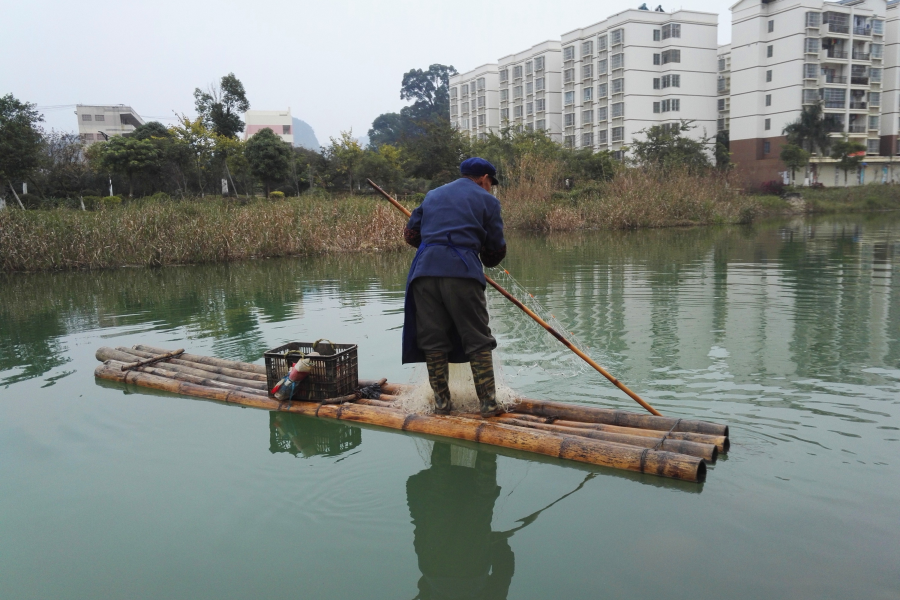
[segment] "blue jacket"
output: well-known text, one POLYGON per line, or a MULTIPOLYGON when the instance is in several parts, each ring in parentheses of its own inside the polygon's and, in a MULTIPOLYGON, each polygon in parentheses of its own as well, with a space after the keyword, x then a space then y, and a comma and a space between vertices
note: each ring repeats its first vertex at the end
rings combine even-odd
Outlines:
MULTIPOLYGON (((486 285, 482 263, 478 254, 484 250, 492 252, 505 248, 500 203, 493 195, 468 178, 461 178, 429 192, 420 206, 413 211, 406 230, 420 233, 421 239, 408 275, 403 336, 403 363, 424 362, 424 355, 418 347, 415 320, 415 302, 408 288, 416 278, 425 276, 470 278, 478 280, 482 286, 486 285)), ((451 353, 450 362, 468 362, 461 349, 451 353)))

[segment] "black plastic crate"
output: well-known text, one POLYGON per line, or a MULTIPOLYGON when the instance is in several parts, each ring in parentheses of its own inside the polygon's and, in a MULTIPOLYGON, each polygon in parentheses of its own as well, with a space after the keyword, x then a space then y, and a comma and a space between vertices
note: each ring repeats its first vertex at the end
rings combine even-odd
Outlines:
MULTIPOLYGON (((297 386, 292 399, 303 401, 316 401, 348 395, 356 391, 358 384, 357 344, 333 344, 335 354, 309 357, 312 367, 308 377, 297 386)), ((299 342, 291 342, 264 353, 268 388, 270 395, 273 387, 286 376, 293 365, 305 355, 313 351, 313 343, 299 342)))

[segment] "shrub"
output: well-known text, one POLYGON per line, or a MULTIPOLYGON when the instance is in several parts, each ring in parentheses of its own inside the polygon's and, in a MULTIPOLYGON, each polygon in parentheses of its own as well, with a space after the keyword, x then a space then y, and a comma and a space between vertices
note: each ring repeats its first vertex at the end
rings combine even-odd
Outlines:
POLYGON ((100 208, 104 209, 117 207, 122 204, 122 198, 119 196, 107 196, 100 199, 100 208))
POLYGON ((157 201, 168 201, 172 199, 169 194, 165 192, 160 191, 160 192, 155 193, 149 197, 150 200, 157 201))
POLYGON ((269 197, 272 200, 282 200, 286 197, 285 196, 284 192, 278 191, 274 191, 270 192, 269 197))
POLYGON ((772 180, 764 182, 760 185, 760 190, 763 194, 776 195, 781 195, 784 191, 785 187, 783 181, 779 180, 772 180))

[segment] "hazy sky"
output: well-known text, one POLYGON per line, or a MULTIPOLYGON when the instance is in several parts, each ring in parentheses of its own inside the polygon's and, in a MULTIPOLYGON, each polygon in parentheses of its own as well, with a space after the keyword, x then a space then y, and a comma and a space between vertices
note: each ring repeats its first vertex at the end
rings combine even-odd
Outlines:
MULTIPOLYGON (((453 65, 461 72, 602 20, 626 8, 636 8, 641 1, 627 3, 604 0, 495 0, 490 2, 407 0, 358 1, 346 0, 295 1, 259 0, 236 2, 228 0, 83 1, 8 0, 0 11, 3 30, 0 41, 0 95, 10 93, 43 109, 47 128, 76 131, 74 104, 129 104, 145 119, 172 123, 173 111, 194 115, 193 92, 232 71, 244 83, 251 108, 275 110, 290 106, 294 116, 309 122, 321 143, 351 127, 355 135, 365 135, 376 115, 401 109, 399 90, 403 72, 437 63, 453 65)), ((730 0, 691 0, 661 6, 669 12, 682 8, 719 13, 719 43, 730 42, 730 0)))

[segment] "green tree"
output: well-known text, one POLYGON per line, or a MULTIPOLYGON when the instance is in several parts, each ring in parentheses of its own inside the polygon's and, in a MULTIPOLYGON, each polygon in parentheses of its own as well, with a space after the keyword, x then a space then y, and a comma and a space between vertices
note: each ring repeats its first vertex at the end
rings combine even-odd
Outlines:
POLYGON ((367 178, 372 180, 388 191, 396 191, 402 188, 404 182, 403 159, 402 152, 398 147, 387 144, 383 144, 376 149, 366 150, 361 157, 357 170, 357 176, 360 181, 367 178))
POLYGON ((569 152, 566 161, 569 173, 577 180, 594 181, 609 181, 614 175, 618 165, 609 151, 594 152, 591 148, 584 148, 569 152))
POLYGON ((797 146, 811 153, 818 152, 820 156, 827 155, 831 143, 828 128, 824 119, 823 106, 821 101, 814 104, 804 106, 798 119, 784 127, 783 132, 790 144, 797 146))
POLYGON ((459 175, 458 167, 461 161, 470 155, 470 144, 468 139, 446 119, 421 121, 423 131, 422 135, 404 139, 402 145, 407 161, 407 174, 414 177, 431 180, 431 186, 435 187, 456 179, 459 175))
POLYGON ((196 88, 194 94, 196 110, 206 126, 217 134, 226 137, 236 137, 239 132, 243 131, 245 123, 241 120, 240 115, 248 111, 250 107, 243 84, 236 77, 232 72, 222 77, 219 86, 210 85, 206 92, 196 88))
POLYGON ((364 153, 362 148, 356 139, 352 137, 352 131, 341 131, 339 139, 330 138, 330 146, 326 148, 325 153, 330 168, 335 174, 337 179, 346 179, 351 195, 354 190, 354 178, 364 153))
POLYGON ((171 158, 178 165, 184 189, 190 189, 188 182, 188 174, 192 181, 196 179, 198 186, 198 190, 201 194, 205 193, 207 177, 211 170, 211 165, 216 142, 215 134, 204 124, 203 117, 199 116, 193 120, 184 115, 180 115, 178 124, 169 128, 176 142, 173 146, 171 158))
POLYGON ((270 129, 266 128, 253 135, 245 144, 244 150, 251 174, 262 183, 268 197, 274 184, 287 179, 290 173, 291 147, 270 129))
POLYGON ((373 122, 372 126, 368 131, 369 142, 371 146, 378 147, 384 144, 396 145, 401 142, 403 138, 409 135, 408 129, 411 124, 410 120, 398 113, 387 113, 379 115, 373 122))
POLYGON ((723 171, 731 169, 734 165, 731 161, 730 144, 730 134, 728 130, 722 130, 717 133, 715 140, 715 162, 716 168, 723 171))
POLYGON ((24 208, 13 186, 13 182, 26 180, 40 164, 42 157, 42 131, 39 125, 43 118, 37 111, 34 104, 20 102, 10 94, 0 97, 0 186, 7 184, 18 202, 20 208, 24 208))
POLYGON ((850 140, 848 135, 844 134, 843 138, 832 145, 832 150, 831 157, 839 162, 835 165, 844 171, 845 179, 845 187, 847 184, 848 171, 857 168, 865 156, 866 147, 864 144, 850 140))
POLYGON ((154 143, 146 139, 137 139, 130 137, 116 136, 99 144, 99 156, 101 168, 110 172, 122 175, 127 178, 129 187, 129 197, 133 197, 135 176, 150 176, 158 174, 161 167, 162 154, 154 143))
POLYGON ((709 167, 708 148, 711 141, 705 137, 698 140, 682 135, 693 128, 689 121, 682 121, 667 127, 657 125, 637 132, 644 135, 644 139, 633 138, 630 148, 635 163, 640 166, 654 166, 665 170, 673 168, 686 168, 691 171, 696 172, 709 167))
POLYGON ((433 64, 427 70, 413 69, 404 74, 402 81, 400 98, 404 100, 411 100, 415 103, 409 108, 407 116, 415 120, 426 118, 436 118, 449 119, 449 78, 458 73, 454 67, 438 64, 433 64))
POLYGON ((44 136, 44 157, 41 170, 43 177, 43 185, 51 196, 58 197, 69 197, 73 195, 79 195, 91 184, 94 177, 89 164, 84 155, 84 144, 78 134, 53 131, 49 134, 44 136))
POLYGON ((809 161, 810 157, 810 153, 802 148, 796 145, 788 143, 782 146, 780 154, 780 160, 791 170, 791 181, 793 185, 795 181, 795 173, 796 169, 805 168, 809 161))

